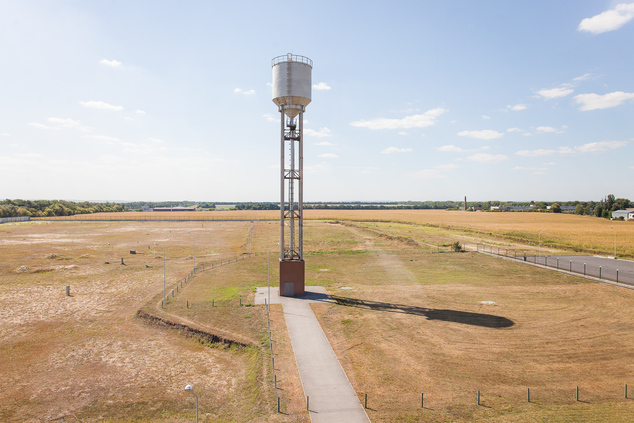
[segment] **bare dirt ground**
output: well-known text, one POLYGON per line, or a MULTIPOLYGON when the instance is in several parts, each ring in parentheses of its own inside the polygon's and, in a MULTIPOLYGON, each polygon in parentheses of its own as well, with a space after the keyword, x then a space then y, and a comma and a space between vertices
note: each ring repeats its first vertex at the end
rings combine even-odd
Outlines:
MULTIPOLYGON (((119 222, 115 223, 89 222, 33 222, 0 225, 0 395, 0 420, 5 421, 191 421, 195 416, 195 400, 183 388, 191 383, 198 394, 202 421, 266 421, 273 411, 271 400, 248 394, 269 385, 263 378, 262 354, 258 348, 212 348, 168 330, 150 325, 134 316, 137 311, 163 289, 163 249, 155 246, 154 242, 166 248, 166 282, 179 280, 192 269, 193 237, 187 231, 195 234, 197 264, 243 254, 251 226, 246 222, 119 222), (71 286, 71 296, 66 296, 66 286, 71 286)), ((257 331, 246 335, 257 340, 257 331)))

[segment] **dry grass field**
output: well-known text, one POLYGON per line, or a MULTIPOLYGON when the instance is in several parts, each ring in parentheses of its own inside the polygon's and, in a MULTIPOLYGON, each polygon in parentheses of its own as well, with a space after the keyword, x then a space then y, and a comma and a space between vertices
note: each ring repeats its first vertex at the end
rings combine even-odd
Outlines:
MULTIPOLYGON (((450 230, 454 233, 460 232, 476 239, 495 239, 504 244, 509 243, 534 246, 538 246, 538 234, 545 229, 541 236, 542 246, 578 253, 609 255, 614 255, 614 229, 617 235, 617 256, 625 258, 634 258, 634 222, 620 221, 610 221, 599 218, 569 214, 514 212, 470 212, 434 210, 305 210, 305 220, 337 220, 363 222, 382 222, 403 223, 415 226, 430 226, 450 230)), ((164 219, 173 219, 188 218, 221 220, 226 219, 253 219, 274 220, 279 219, 279 211, 218 211, 177 214, 165 213, 124 213, 89 215, 77 216, 82 219, 99 218, 123 219, 127 218, 164 219)))
MULTIPOLYGON (((556 215, 411 211, 349 212, 312 212, 305 226, 305 254, 308 284, 324 286, 340 303, 313 306, 360 399, 368 393, 368 413, 372 421, 628 422, 634 420, 634 402, 623 397, 624 383, 632 382, 634 337, 630 325, 634 317, 634 292, 475 253, 438 253, 434 245, 484 240, 504 245, 530 241, 501 236, 512 228, 528 235, 549 220, 514 222, 505 216, 526 219, 550 217, 550 227, 582 225, 598 232, 604 223, 615 224, 620 237, 633 224, 565 215, 566 223, 556 215), (501 220, 487 227, 487 214, 501 220), (575 386, 580 387, 580 401, 575 401, 575 386), (476 391, 481 391, 481 406, 476 405, 476 391), (420 392, 425 394, 425 408, 420 407, 420 392), (526 402, 526 389, 531 388, 531 403, 526 402)), ((0 421, 192 421, 195 401, 182 388, 191 382, 200 396, 201 421, 309 421, 280 307, 272 307, 273 346, 283 414, 276 414, 263 307, 252 306, 253 288, 266 285, 268 250, 277 242, 278 226, 276 222, 37 222, 0 225, 0 421), (249 345, 229 348, 206 343, 135 317, 140 308, 159 317, 249 345), (163 251, 152 243, 166 247, 168 287, 192 269, 192 237, 187 230, 196 235, 196 264, 207 263, 163 309, 159 308, 163 285, 163 251), (212 270, 209 263, 232 257, 244 257, 249 250, 258 254, 212 270), (65 297, 65 286, 70 284, 72 297, 65 297)), ((227 212, 227 216, 254 219, 275 218, 267 213, 227 212)), ((271 281, 278 280, 276 250, 271 255, 271 281)))
MULTIPOLYGON (((202 421, 294 421, 298 419, 277 414, 265 366, 268 358, 261 343, 266 325, 263 312, 258 308, 233 306, 230 300, 249 293, 250 283, 243 283, 239 274, 227 279, 227 288, 210 288, 224 310, 210 322, 200 319, 195 324, 253 346, 224 348, 205 344, 135 317, 137 310, 155 303, 153 299, 163 291, 163 250, 155 246, 154 241, 166 249, 166 282, 181 280, 192 268, 193 238, 187 231, 196 235, 196 263, 208 263, 243 255, 252 225, 247 222, 115 222, 31 222, 0 225, 0 396, 0 421, 32 422, 47 421, 145 421, 186 422, 195 418, 195 398, 182 389, 191 383, 198 394, 202 421), (71 286, 71 297, 66 296, 66 286, 71 286)), ((260 286, 265 280, 265 259, 262 255, 257 272, 260 286)), ((206 299, 197 298, 191 311, 204 313, 206 299)), ((238 269, 246 260, 221 267, 222 272, 238 269)), ((204 283, 211 270, 193 278, 204 283)))

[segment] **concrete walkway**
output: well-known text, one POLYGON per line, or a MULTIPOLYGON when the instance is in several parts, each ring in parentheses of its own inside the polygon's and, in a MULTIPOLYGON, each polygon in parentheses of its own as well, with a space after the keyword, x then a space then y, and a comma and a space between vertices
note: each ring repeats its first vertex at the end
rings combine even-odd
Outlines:
MULTIPOLYGON (((278 288, 271 287, 270 296, 272 304, 282 303, 283 310, 305 395, 309 397, 309 408, 311 421, 315 423, 327 422, 366 423, 370 421, 310 306, 314 302, 333 302, 322 287, 306 287, 306 296, 296 298, 279 296, 278 288)), ((267 287, 257 288, 255 296, 255 304, 264 304, 268 294, 267 287)))

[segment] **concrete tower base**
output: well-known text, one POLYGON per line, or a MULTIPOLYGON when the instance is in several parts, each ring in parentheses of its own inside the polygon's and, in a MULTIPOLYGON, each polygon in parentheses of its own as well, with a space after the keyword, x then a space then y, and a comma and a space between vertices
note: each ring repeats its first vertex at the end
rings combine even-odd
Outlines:
POLYGON ((280 276, 279 292, 281 296, 292 296, 296 297, 305 295, 305 264, 304 260, 294 260, 290 261, 280 260, 279 274, 280 276))

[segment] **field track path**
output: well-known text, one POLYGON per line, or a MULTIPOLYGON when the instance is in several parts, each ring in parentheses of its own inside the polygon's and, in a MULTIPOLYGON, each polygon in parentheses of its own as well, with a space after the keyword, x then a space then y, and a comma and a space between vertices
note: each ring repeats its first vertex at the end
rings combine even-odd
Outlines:
POLYGON ((347 229, 355 235, 363 239, 364 241, 363 249, 370 251, 376 251, 378 254, 378 263, 385 269, 386 273, 390 278, 390 280, 385 282, 392 283, 419 284, 419 280, 414 274, 403 262, 401 258, 394 254, 385 251, 375 245, 374 236, 364 232, 356 227, 346 226, 347 229))

